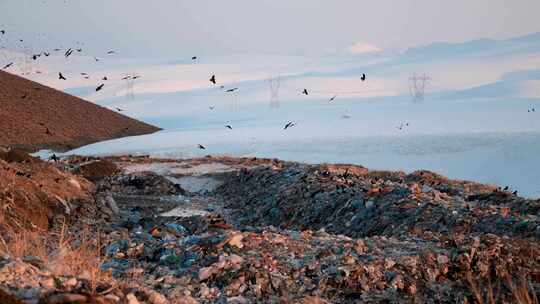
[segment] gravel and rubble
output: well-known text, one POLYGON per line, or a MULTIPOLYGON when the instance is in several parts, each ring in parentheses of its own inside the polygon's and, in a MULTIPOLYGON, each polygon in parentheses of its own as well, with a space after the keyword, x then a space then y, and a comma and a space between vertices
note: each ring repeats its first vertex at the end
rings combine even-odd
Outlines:
MULTIPOLYGON (((524 199, 491 186, 464 181, 453 181, 427 171, 411 173, 370 171, 360 166, 338 165, 309 165, 269 159, 217 157, 183 160, 164 160, 124 156, 105 159, 124 171, 101 178, 95 185, 95 208, 92 219, 80 219, 99 228, 101 245, 99 269, 108 279, 93 285, 89 275, 63 276, 50 271, 46 263, 30 257, 24 259, 7 256, 0 257, 0 301, 3 290, 29 303, 179 303, 484 303, 492 292, 501 303, 531 303, 540 293, 540 254, 539 201, 524 199), (210 190, 202 188, 184 189, 178 179, 191 177, 213 180, 216 186, 210 190)), ((74 157, 64 161, 72 168, 92 160, 74 157)))
POLYGON ((241 170, 231 175, 226 184, 217 190, 227 204, 227 208, 233 209, 242 225, 272 225, 289 229, 324 229, 329 232, 356 237, 381 235, 388 236, 413 235, 426 238, 438 238, 455 234, 481 234, 490 233, 503 236, 540 239, 540 200, 525 199, 491 186, 465 181, 453 181, 428 171, 420 171, 407 174, 400 172, 373 172, 361 167, 344 165, 309 165, 283 162, 276 166, 241 170))

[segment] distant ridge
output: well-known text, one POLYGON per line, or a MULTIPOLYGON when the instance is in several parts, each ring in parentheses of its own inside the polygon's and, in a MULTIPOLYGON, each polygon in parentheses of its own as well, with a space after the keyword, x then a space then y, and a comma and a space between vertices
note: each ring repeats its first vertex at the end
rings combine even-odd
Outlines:
POLYGON ((153 133, 161 129, 125 116, 87 101, 15 75, 0 71, 0 146, 16 147, 31 151, 36 151, 40 149, 52 149, 58 151, 65 151, 96 142, 116 138, 153 133))
POLYGON ((450 58, 456 56, 479 55, 485 55, 485 53, 489 53, 493 55, 500 54, 506 54, 513 53, 513 54, 529 52, 540 52, 540 32, 534 32, 526 35, 499 40, 486 38, 454 43, 450 42, 434 42, 430 44, 407 49, 404 53, 404 59, 411 61, 418 60, 450 58))

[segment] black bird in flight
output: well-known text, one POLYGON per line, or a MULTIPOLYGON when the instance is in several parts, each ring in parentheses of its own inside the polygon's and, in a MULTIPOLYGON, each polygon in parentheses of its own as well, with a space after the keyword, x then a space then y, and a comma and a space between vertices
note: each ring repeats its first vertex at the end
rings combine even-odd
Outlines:
POLYGON ((194 60, 197 60, 197 56, 194 56, 190 59, 194 60))
POLYGON ((59 79, 62 80, 66 80, 66 78, 61 74, 63 73, 59 72, 59 79))
POLYGON ((216 107, 214 106, 209 106, 209 109, 212 110, 216 107))
POLYGON ((308 93, 307 89, 304 89, 302 93, 303 94, 307 96, 308 95, 310 94, 308 93))
POLYGON ((215 75, 212 75, 212 76, 209 81, 213 83, 214 84, 216 84, 216 80, 215 75))
POLYGON ((52 51, 60 51, 62 49, 58 48, 56 48, 52 51))
POLYGON ((366 75, 363 73, 361 77, 361 80, 364 81, 366 80, 366 75))
POLYGON ((51 54, 47 52, 43 52, 43 54, 47 57, 51 56, 49 55, 51 54))
POLYGON ((232 126, 228 125, 225 126, 225 127, 232 130, 232 126))
POLYGON ((233 92, 239 89, 237 88, 232 88, 225 91, 228 92, 233 92))
POLYGON ((32 57, 33 60, 37 60, 41 55, 37 54, 34 54, 32 57))
POLYGON ((83 72, 84 73, 79 73, 84 76, 88 76, 88 74, 83 72))
POLYGON ((512 193, 512 194, 517 196, 518 195, 518 191, 517 190, 512 193))
POLYGON ((119 108, 117 108, 115 109, 119 112, 122 112, 123 110, 119 108))
POLYGON ((205 150, 206 149, 203 145, 199 144, 198 143, 198 148, 202 150, 205 150))
POLYGON ((25 93, 22 97, 21 95, 21 99, 25 99, 27 97, 27 93, 25 93))
POLYGON ((108 79, 105 75, 102 79, 102 80, 107 81, 108 79))
POLYGON ((330 102, 334 101, 337 96, 338 95, 334 95, 331 99, 330 97, 329 103, 330 102))
POLYGON ((75 50, 78 52, 82 52, 82 49, 80 48, 75 50))
POLYGON ((96 92, 101 90, 104 86, 104 84, 99 85, 98 88, 97 86, 95 90, 96 92))
POLYGON ((65 52, 65 56, 66 58, 70 56, 73 52, 74 51, 70 48, 65 52))
POLYGON ((96 57, 94 57, 94 60, 97 62, 100 60, 96 57))
POLYGON ((106 53, 108 54, 115 54, 115 51, 111 50, 106 53))
POLYGON ((508 191, 509 190, 509 186, 505 186, 503 190, 504 191, 508 191))
POLYGON ((287 128, 291 128, 296 125, 296 124, 291 121, 289 122, 285 125, 284 130, 289 129, 287 128))
POLYGON ((5 30, 0 30, 0 32, 3 36, 5 34, 5 30))
POLYGON ((13 64, 13 62, 9 63, 2 68, 5 69, 6 69, 12 66, 13 64))

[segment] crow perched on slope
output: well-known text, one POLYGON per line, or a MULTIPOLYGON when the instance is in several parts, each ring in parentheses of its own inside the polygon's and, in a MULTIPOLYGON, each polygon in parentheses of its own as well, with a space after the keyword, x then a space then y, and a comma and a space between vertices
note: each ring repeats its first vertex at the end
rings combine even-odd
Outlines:
POLYGON ((54 154, 50 157, 50 161, 51 160, 57 163, 59 160, 59 158, 55 155, 57 154, 52 153, 54 154))

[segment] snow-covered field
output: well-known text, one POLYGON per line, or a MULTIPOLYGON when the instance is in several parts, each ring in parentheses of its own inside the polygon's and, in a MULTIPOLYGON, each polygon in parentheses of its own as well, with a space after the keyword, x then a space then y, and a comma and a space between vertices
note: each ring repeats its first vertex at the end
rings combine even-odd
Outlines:
POLYGON ((77 56, 67 59, 53 56, 40 61, 41 74, 33 74, 30 78, 82 97, 112 109, 123 108, 125 114, 160 126, 166 130, 156 134, 120 139, 88 146, 69 152, 79 154, 102 154, 147 153, 155 156, 188 157, 212 154, 271 157, 308 162, 330 162, 355 163, 374 169, 406 170, 428 169, 455 178, 507 185, 527 196, 540 197, 540 162, 536 159, 540 152, 540 33, 502 41, 480 40, 458 44, 439 43, 398 52, 386 51, 316 58, 300 56, 242 55, 200 59, 192 63, 190 58, 177 59, 124 59, 120 55, 104 57, 96 63, 92 56, 77 56), (425 101, 413 104, 409 92, 409 76, 414 73, 431 75, 425 101), (268 78, 280 76, 279 108, 269 108, 270 92, 268 78), (134 99, 126 99, 126 83, 120 79, 126 74, 137 74, 143 76, 134 83, 134 99), (238 93, 226 93, 219 85, 229 88, 239 87, 238 93), (56 80, 58 70, 67 76, 69 81, 56 80), (282 129, 289 120, 298 124, 287 130, 282 129), (213 73, 219 84, 214 86, 208 80, 213 73), (95 92, 94 88, 105 82, 103 91, 95 92), (309 97, 300 94, 305 87, 310 93, 309 97), (90 79, 83 79, 81 72, 90 73, 90 79), (359 80, 362 73, 367 74, 367 82, 359 80), (206 150, 197 149, 198 144, 204 145, 206 150), (337 94, 333 103, 328 100, 337 94), (108 81, 100 80, 107 75, 108 81))

